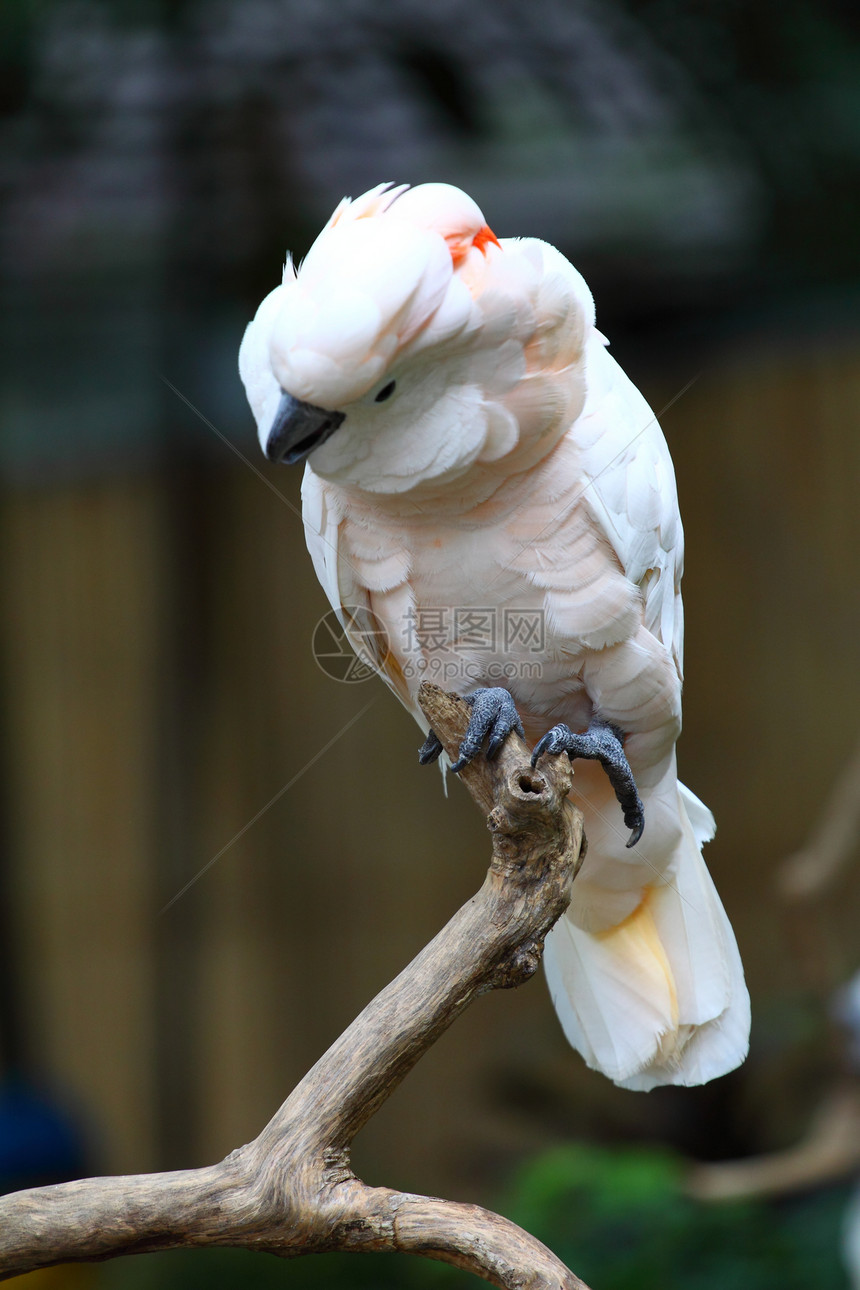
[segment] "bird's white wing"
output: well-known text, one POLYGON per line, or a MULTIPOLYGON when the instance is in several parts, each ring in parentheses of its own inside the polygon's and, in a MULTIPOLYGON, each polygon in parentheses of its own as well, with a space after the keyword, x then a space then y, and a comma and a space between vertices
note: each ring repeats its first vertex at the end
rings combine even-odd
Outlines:
POLYGON ((646 400, 606 350, 601 336, 594 332, 587 350, 587 402, 572 432, 578 445, 585 486, 584 500, 614 549, 628 579, 640 587, 644 598, 645 627, 671 651, 680 677, 683 653, 683 616, 680 585, 683 568, 683 531, 679 512, 673 465, 662 431, 646 400))
POLYGON ((361 542, 353 517, 351 543, 345 538, 348 521, 341 491, 328 485, 307 465, 302 485, 303 519, 306 540, 317 577, 352 647, 358 656, 372 666, 412 714, 426 734, 427 724, 412 695, 386 627, 399 615, 404 619, 413 600, 407 577, 407 565, 402 549, 387 547, 368 526, 365 543, 361 542), (373 616, 370 623, 361 614, 362 609, 373 616))
POLYGON ((338 548, 340 523, 342 518, 338 495, 325 488, 320 478, 306 465, 302 486, 302 514, 306 541, 317 578, 339 620, 343 625, 343 608, 338 571, 338 548))

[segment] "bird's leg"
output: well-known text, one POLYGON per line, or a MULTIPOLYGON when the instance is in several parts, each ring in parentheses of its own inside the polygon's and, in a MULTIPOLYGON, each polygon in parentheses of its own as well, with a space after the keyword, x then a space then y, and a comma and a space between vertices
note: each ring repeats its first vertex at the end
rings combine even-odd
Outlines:
MULTIPOLYGON (((472 716, 460 746, 458 759, 451 768, 456 774, 472 761, 488 738, 486 753, 488 759, 495 758, 511 730, 515 730, 524 737, 523 726, 510 693, 501 687, 483 687, 463 696, 464 701, 472 708, 472 716)), ((419 751, 419 760, 422 765, 436 761, 442 750, 442 745, 435 733, 430 731, 425 742, 419 751)))
POLYGON ((565 724, 558 724, 545 734, 533 749, 532 766, 543 753, 557 754, 566 752, 571 760, 582 758, 600 761, 606 772, 622 810, 625 824, 631 829, 631 836, 626 845, 631 848, 640 840, 644 827, 644 810, 629 763, 623 749, 623 733, 615 727, 605 722, 593 721, 584 734, 573 733, 565 724))

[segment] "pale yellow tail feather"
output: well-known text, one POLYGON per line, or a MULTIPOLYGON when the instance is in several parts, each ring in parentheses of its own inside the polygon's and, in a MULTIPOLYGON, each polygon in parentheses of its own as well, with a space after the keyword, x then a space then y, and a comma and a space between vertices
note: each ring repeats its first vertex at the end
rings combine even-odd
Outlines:
POLYGON ((735 938, 697 844, 710 830, 710 812, 686 789, 679 796, 683 841, 665 880, 648 885, 637 909, 618 925, 595 935, 564 916, 547 937, 545 963, 551 995, 567 1038, 589 1064, 625 1088, 645 1090, 660 1084, 700 1085, 740 1065, 747 1053, 749 1026, 749 1000, 735 938))

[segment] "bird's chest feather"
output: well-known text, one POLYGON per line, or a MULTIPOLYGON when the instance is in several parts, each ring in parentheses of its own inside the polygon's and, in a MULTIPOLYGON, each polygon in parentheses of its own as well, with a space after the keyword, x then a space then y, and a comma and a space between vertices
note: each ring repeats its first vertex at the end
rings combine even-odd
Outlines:
POLYGON ((641 615, 639 593, 624 576, 610 547, 596 528, 574 483, 572 487, 509 493, 455 517, 435 517, 430 509, 407 516, 365 515, 352 511, 343 531, 344 553, 370 594, 373 609, 384 621, 395 656, 412 691, 425 678, 462 693, 484 684, 504 685, 528 711, 557 711, 560 690, 568 693, 574 705, 581 668, 590 649, 625 638, 641 615))

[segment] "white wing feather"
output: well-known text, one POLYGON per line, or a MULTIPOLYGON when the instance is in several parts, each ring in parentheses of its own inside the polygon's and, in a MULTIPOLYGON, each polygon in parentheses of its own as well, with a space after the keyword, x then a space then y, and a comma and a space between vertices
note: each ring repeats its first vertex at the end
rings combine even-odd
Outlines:
POLYGON ((303 517, 306 541, 317 577, 353 649, 362 657, 373 663, 379 675, 410 712, 426 735, 429 727, 406 682, 394 653, 385 648, 384 636, 359 632, 352 610, 363 609, 377 616, 377 620, 404 620, 414 602, 414 596, 407 577, 408 569, 402 552, 383 552, 371 539, 370 550, 353 559, 346 550, 343 531, 345 519, 341 497, 337 489, 328 485, 307 465, 302 486, 303 517), (384 607, 368 587, 369 578, 361 566, 367 559, 373 562, 378 553, 380 559, 374 562, 387 568, 385 599, 388 603, 384 607))
POLYGON ((642 395, 606 350, 598 333, 594 333, 587 349, 587 401, 575 430, 586 482, 585 496, 590 510, 613 547, 628 578, 642 589, 645 607, 645 626, 672 652, 678 671, 682 674, 683 618, 680 584, 683 568, 683 535, 671 456, 657 419, 642 395))

